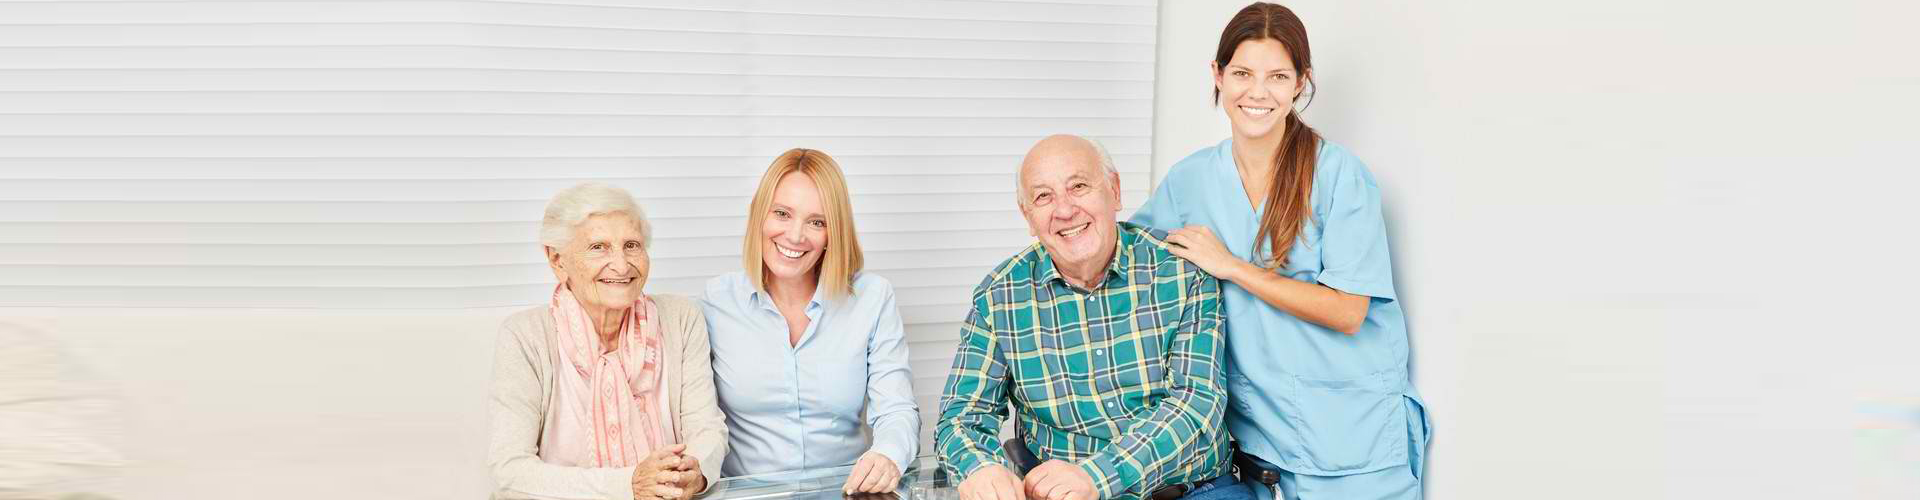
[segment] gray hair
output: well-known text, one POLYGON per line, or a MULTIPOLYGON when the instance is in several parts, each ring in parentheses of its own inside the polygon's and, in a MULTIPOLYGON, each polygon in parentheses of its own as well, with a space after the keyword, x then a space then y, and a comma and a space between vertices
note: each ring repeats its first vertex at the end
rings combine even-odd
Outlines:
POLYGON ((540 240, 543 245, 555 248, 564 248, 570 243, 576 226, 590 217, 596 215, 624 212, 634 219, 641 234, 643 247, 650 248, 652 241, 650 224, 645 213, 626 190, 605 183, 587 182, 564 189, 555 195, 546 207, 539 231, 540 240))
MULTIPOLYGON (((1110 178, 1117 178, 1119 173, 1108 151, 1100 141, 1088 137, 1070 134, 1062 134, 1083 140, 1090 144, 1100 165, 1110 178)), ((1015 178, 1016 188, 1015 192, 1016 200, 1022 208, 1027 206, 1025 191, 1026 187, 1023 178, 1024 168, 1016 169, 1015 178)))

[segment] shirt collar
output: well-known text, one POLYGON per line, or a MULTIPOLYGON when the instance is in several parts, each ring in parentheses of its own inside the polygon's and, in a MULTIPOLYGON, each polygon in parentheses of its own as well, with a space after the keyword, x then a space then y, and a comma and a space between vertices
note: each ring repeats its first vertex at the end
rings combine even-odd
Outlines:
MULTIPOLYGON (((740 288, 741 292, 745 294, 748 303, 766 309, 778 309, 772 300, 770 293, 756 286, 751 282, 743 279, 740 288)), ((822 308, 824 301, 823 288, 817 284, 806 309, 810 311, 822 308)))
MULTIPOLYGON (((1131 224, 1127 222, 1116 222, 1115 250, 1109 261, 1105 278, 1109 281, 1125 276, 1125 270, 1132 264, 1133 258, 1132 252, 1127 251, 1137 237, 1133 233, 1131 224)), ((1063 283, 1067 283, 1043 245, 1039 249, 1040 256, 1037 273, 1043 283, 1058 280, 1063 283)))

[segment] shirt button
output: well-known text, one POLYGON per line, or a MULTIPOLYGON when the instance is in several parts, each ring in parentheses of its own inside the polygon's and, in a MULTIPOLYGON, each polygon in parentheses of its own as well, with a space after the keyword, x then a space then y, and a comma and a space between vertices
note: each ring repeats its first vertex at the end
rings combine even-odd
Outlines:
POLYGON ((1097 355, 1103 355, 1103 350, 1101 349, 1097 349, 1093 352, 1097 355))

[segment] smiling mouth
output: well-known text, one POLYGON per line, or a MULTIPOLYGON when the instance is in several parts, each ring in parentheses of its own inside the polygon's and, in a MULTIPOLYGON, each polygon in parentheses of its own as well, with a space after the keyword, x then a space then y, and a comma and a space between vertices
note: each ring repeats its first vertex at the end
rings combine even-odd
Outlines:
POLYGON ((797 251, 789 249, 776 243, 774 246, 779 253, 789 259, 796 259, 800 258, 806 254, 806 251, 797 251))
POLYGON ((600 279, 596 281, 604 284, 619 285, 626 285, 631 284, 635 279, 631 277, 626 278, 612 279, 600 279))
POLYGON ((1260 107, 1240 106, 1239 108, 1247 115, 1255 117, 1263 117, 1273 112, 1275 108, 1267 107, 1260 107))
POLYGON ((1071 238, 1083 232, 1091 226, 1091 221, 1080 225, 1065 229, 1056 232, 1056 234, 1063 238, 1071 238))

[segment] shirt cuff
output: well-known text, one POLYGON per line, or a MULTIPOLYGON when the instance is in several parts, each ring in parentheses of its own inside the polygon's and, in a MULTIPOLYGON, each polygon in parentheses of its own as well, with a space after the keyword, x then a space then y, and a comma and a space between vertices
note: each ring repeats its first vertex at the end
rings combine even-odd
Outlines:
POLYGON ((1392 286, 1386 283, 1352 280, 1336 275, 1323 273, 1316 276, 1315 280, 1326 286, 1346 293, 1388 300, 1397 300, 1392 286))
MULTIPOLYGON (((873 443, 869 450, 880 454, 893 461, 900 473, 904 473, 915 456, 917 441, 915 421, 908 418, 884 418, 872 429, 873 443)), ((918 417, 916 416, 896 415, 892 417, 918 417)))
POLYGON ((948 464, 952 471, 957 477, 953 478, 953 484, 958 484, 969 478, 982 468, 992 465, 1005 465, 998 461, 989 458, 988 454, 971 451, 952 458, 948 464))
POLYGON ((884 443, 876 442, 868 451, 878 454, 893 462, 899 473, 904 474, 909 465, 909 461, 913 458, 908 457, 904 447, 896 443, 884 443))
POLYGON ((622 468, 603 468, 604 476, 601 480, 613 498, 620 500, 634 500, 632 477, 637 467, 624 467, 622 468))
POLYGON ((1096 453, 1095 455, 1079 461, 1075 464, 1090 476, 1097 491, 1097 498, 1114 498, 1125 490, 1122 483, 1124 479, 1112 457, 1104 453, 1096 453))

